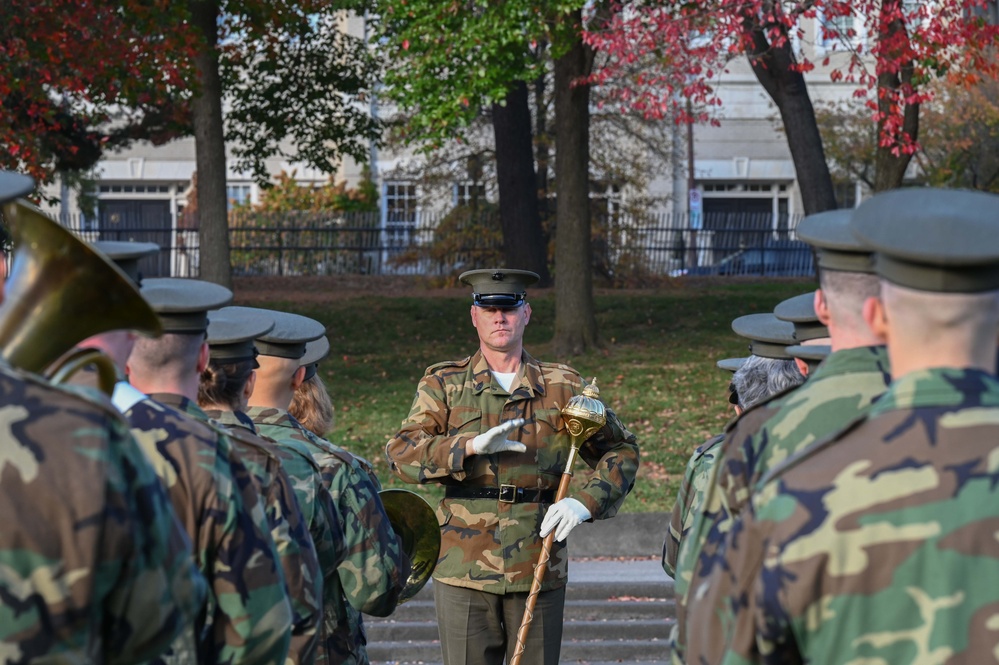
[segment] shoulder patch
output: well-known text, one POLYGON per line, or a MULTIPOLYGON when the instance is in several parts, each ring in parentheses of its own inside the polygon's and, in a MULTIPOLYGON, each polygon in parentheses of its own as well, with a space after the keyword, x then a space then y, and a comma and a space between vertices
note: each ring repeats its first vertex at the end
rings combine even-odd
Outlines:
POLYGON ((425 371, 425 376, 432 374, 438 370, 450 367, 463 367, 468 365, 471 359, 471 355, 461 360, 443 361, 430 366, 425 371))

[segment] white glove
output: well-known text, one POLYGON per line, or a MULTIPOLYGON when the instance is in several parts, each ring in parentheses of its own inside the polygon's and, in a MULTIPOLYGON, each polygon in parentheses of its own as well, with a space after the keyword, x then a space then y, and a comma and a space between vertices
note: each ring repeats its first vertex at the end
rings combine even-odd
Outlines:
POLYGON ((555 541, 563 542, 574 527, 591 518, 591 513, 583 504, 574 498, 569 497, 561 500, 551 506, 548 510, 542 522, 540 533, 541 538, 547 536, 549 532, 555 530, 555 541))
POLYGON ((506 439, 507 434, 517 429, 526 423, 526 419, 518 418, 503 423, 475 437, 472 441, 473 452, 478 455, 509 451, 524 453, 528 450, 525 444, 506 439))

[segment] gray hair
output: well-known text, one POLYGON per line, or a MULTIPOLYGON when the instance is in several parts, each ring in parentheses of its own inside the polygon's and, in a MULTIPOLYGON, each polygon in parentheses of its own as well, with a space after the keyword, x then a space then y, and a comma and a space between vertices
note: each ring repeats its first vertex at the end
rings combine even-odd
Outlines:
POLYGON ((732 385, 738 397, 738 404, 744 411, 778 393, 802 384, 805 379, 792 359, 774 359, 751 355, 742 366, 733 374, 732 385))

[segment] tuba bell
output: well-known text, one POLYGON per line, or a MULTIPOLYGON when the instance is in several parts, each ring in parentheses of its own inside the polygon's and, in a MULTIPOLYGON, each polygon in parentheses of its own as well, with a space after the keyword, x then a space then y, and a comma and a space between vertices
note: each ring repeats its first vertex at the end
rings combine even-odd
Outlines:
MULTIPOLYGON (((132 282, 118 267, 34 206, 20 200, 3 205, 3 216, 10 230, 14 248, 13 260, 4 298, 0 306, 0 356, 13 366, 39 374, 80 342, 94 335, 115 330, 131 330, 150 335, 159 335, 162 330, 160 320, 132 282)), ((93 353, 74 354, 77 369, 96 361, 93 353)), ((56 367, 51 371, 65 379, 67 373, 63 367, 56 367)))
POLYGON ((399 597, 398 604, 402 604, 415 596, 430 578, 439 556, 441 539, 440 528, 433 508, 419 495, 409 490, 393 488, 380 491, 379 495, 393 529, 400 539, 403 551, 411 561, 412 569, 406 584, 399 597))

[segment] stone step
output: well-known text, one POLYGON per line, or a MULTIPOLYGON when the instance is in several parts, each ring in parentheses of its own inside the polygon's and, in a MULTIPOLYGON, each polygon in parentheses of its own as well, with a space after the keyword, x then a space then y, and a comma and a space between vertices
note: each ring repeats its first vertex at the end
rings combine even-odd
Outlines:
MULTIPOLYGON (((646 639, 642 640, 563 641, 559 663, 586 663, 590 665, 599 662, 624 662, 659 663, 668 661, 668 647, 665 640, 646 639)), ((367 649, 371 665, 407 664, 424 663, 422 664, 441 663, 440 643, 399 641, 376 644, 369 643, 367 649)))
MULTIPOLYGON (((631 599, 624 596, 610 599, 593 599, 567 600, 565 604, 565 617, 567 621, 575 619, 592 620, 605 618, 636 619, 675 618, 675 601, 671 599, 655 598, 631 599)), ((412 600, 397 608, 391 616, 383 619, 365 616, 366 625, 381 621, 404 621, 411 622, 436 620, 436 612, 433 600, 412 600)))
MULTIPOLYGON (((563 639, 567 641, 583 640, 590 641, 638 640, 667 639, 671 624, 664 618, 642 620, 613 618, 587 621, 577 620, 565 621, 563 627, 563 639)), ((413 622, 409 621, 366 622, 365 626, 368 642, 374 644, 385 642, 427 642, 439 640, 438 624, 428 621, 413 622)))

